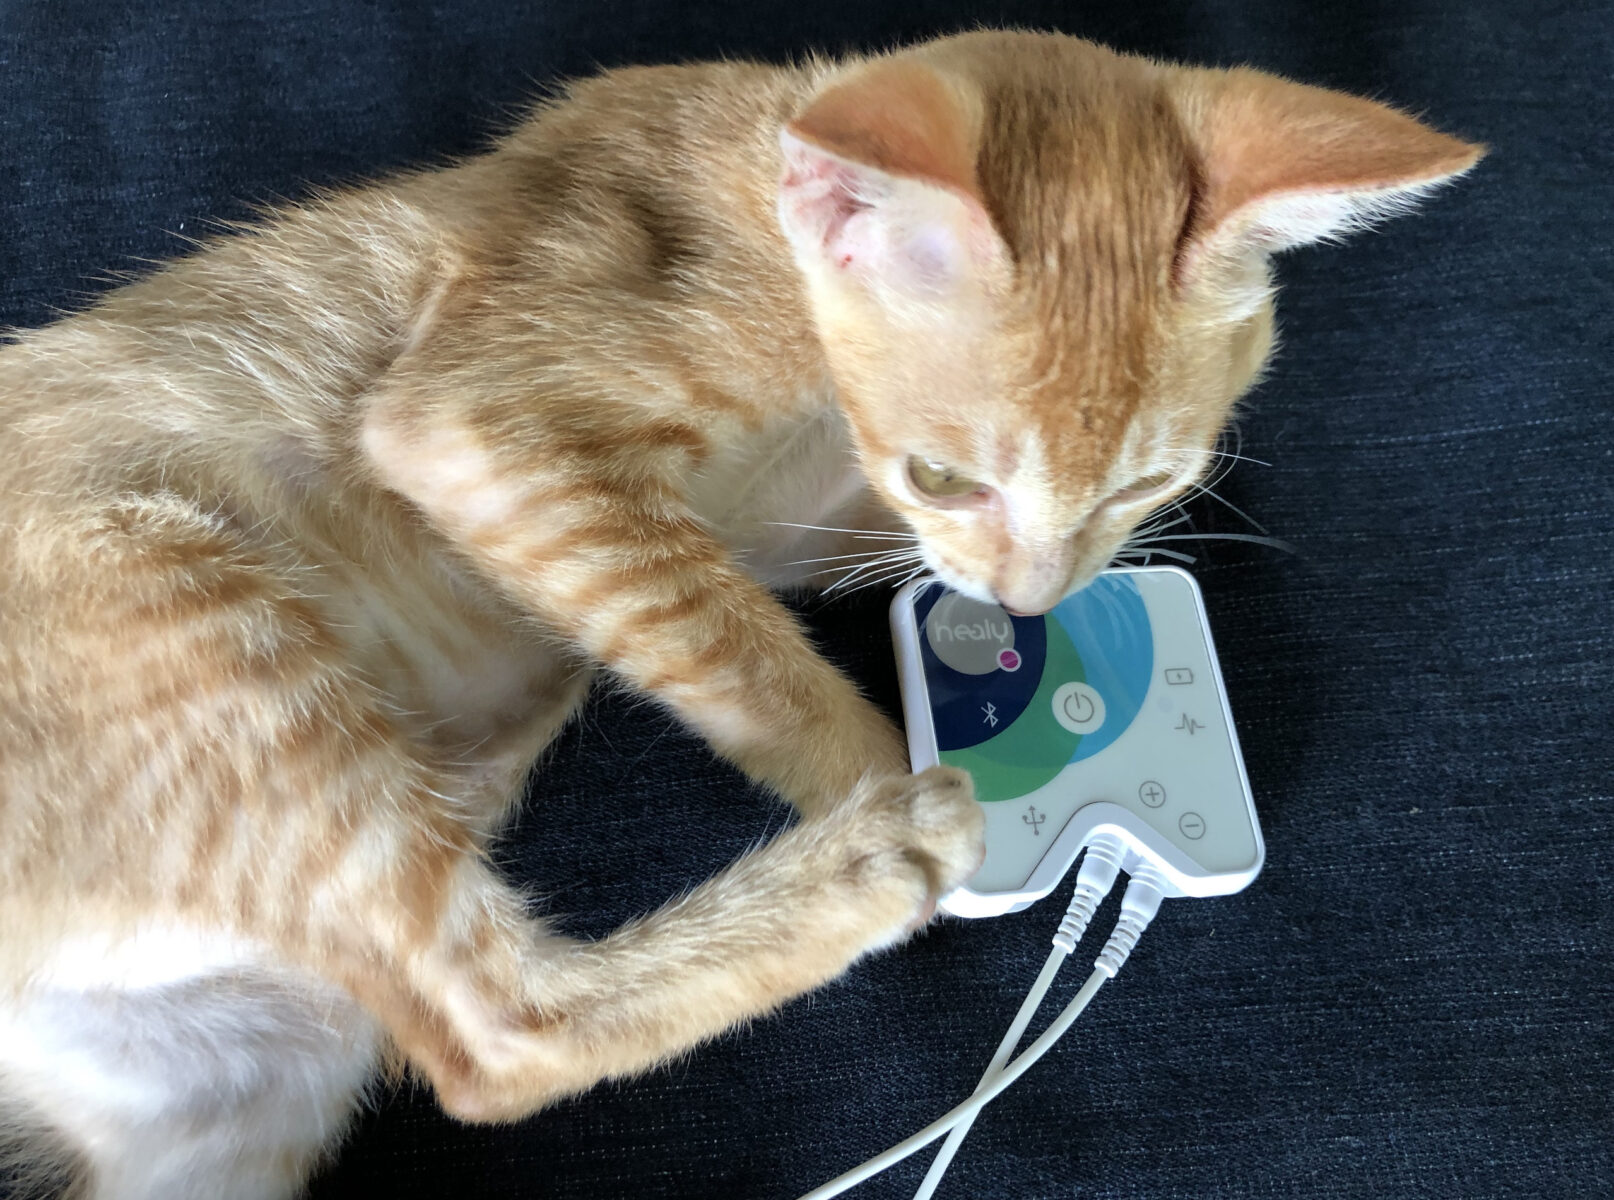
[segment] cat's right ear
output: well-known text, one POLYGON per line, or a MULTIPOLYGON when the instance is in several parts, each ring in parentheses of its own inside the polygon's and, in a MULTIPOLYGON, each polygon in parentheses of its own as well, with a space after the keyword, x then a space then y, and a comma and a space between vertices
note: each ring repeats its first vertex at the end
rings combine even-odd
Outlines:
POLYGON ((781 225, 803 270, 818 280, 849 283, 899 298, 940 298, 954 293, 1004 250, 980 197, 974 166, 980 121, 965 93, 925 65, 888 58, 825 90, 780 133, 783 162, 778 208, 781 225))

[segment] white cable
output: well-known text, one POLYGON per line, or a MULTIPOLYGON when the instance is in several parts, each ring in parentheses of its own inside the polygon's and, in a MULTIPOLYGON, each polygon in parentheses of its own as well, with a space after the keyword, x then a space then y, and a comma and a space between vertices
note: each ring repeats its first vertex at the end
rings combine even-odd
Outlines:
MULTIPOLYGON (((1062 947, 1056 946, 1051 952, 972 1095, 977 1094, 995 1078, 1010 1058, 1068 955, 1062 947)), ((953 1126, 913 1200, 930 1200, 951 1161, 975 1120, 973 1113, 962 1118, 953 1126)))
POLYGON ((1096 968, 1081 989, 1043 1034, 986 1086, 979 1090, 967 1100, 905 1141, 800 1198, 800 1200, 829 1200, 907 1157, 948 1131, 961 1119, 971 1117, 1010 1086, 1045 1054, 1078 1017, 1109 976, 1096 968))
POLYGON ((1142 862, 1134 867, 1122 904, 1122 913, 1088 980, 1042 1034, 996 1076, 978 1088, 970 1098, 911 1137, 800 1198, 804 1200, 829 1200, 911 1155, 964 1120, 973 1120, 976 1114, 1029 1070, 1060 1038, 1080 1016, 1102 985, 1119 971, 1157 910, 1164 894, 1164 880, 1152 866, 1142 862))
MULTIPOLYGON (((1088 846, 1079 869, 1072 899, 1053 939, 1054 947, 977 1085, 977 1092, 997 1075, 1010 1058, 1063 963, 1083 937, 1096 910, 1114 886, 1127 850, 1122 842, 1113 835, 1101 834, 1088 846)), ((930 1200, 975 1120, 973 1114, 959 1121, 952 1129, 915 1195, 914 1200, 930 1200)))

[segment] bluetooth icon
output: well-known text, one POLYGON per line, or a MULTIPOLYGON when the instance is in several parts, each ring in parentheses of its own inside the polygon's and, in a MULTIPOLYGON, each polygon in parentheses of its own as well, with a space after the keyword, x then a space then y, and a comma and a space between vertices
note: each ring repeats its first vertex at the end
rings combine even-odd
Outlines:
POLYGON ((999 722, 999 719, 996 714, 996 707, 993 703, 989 702, 983 708, 984 715, 983 722, 989 724, 994 729, 999 722))

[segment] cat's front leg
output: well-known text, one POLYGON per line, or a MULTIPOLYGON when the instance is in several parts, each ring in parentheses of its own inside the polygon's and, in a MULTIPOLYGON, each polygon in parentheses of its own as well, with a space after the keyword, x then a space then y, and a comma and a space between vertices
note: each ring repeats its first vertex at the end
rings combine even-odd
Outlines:
POLYGON ((575 636, 604 663, 665 700, 719 751, 752 777, 768 783, 805 812, 814 814, 843 801, 863 777, 907 774, 906 748, 897 729, 838 671, 819 655, 792 614, 715 546, 676 568, 677 580, 660 598, 636 597, 605 605, 575 625, 575 636))
POLYGON ((548 615, 602 663, 666 702, 719 752, 755 779, 768 783, 807 814, 819 813, 844 800, 864 776, 902 775, 908 771, 906 748, 895 726, 814 649, 797 622, 769 592, 731 562, 725 550, 685 521, 641 525, 651 532, 631 567, 605 567, 621 550, 566 572, 578 582, 548 615))
POLYGON ((727 549, 687 507, 677 483, 682 455, 698 454, 702 438, 695 429, 664 421, 649 431, 550 434, 541 428, 521 440, 491 442, 479 432, 441 417, 402 426, 381 415, 366 431, 366 449, 388 483, 407 495, 487 573, 549 625, 577 643, 587 654, 667 703, 720 753, 809 813, 821 813, 847 797, 863 777, 906 774, 908 758, 898 729, 814 650, 800 626, 773 595, 735 563, 727 549))
POLYGON ((821 819, 802 822, 679 900, 595 943, 574 943, 545 934, 518 917, 520 901, 479 866, 466 863, 442 901, 432 942, 407 948, 407 963, 392 971, 387 954, 343 978, 383 1018, 402 1051, 430 1077, 445 1108, 466 1120, 509 1120, 605 1079, 634 1074, 835 977, 863 954, 898 941, 931 916, 937 898, 966 878, 980 862, 982 817, 965 774, 951 768, 934 768, 921 775, 866 782, 821 819))

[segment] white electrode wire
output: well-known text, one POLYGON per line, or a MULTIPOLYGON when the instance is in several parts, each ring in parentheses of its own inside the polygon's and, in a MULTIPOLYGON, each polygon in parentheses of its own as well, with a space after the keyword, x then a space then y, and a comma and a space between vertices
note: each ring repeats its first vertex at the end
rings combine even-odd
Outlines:
MULTIPOLYGON (((911 1137, 800 1198, 804 1200, 829 1200, 907 1157, 965 1120, 971 1120, 989 1103, 1027 1072, 1063 1035, 1079 1017, 1105 982, 1117 975, 1157 911, 1165 893, 1165 880, 1151 864, 1140 862, 1133 865, 1117 923, 1096 961, 1092 974, 1044 1032, 989 1082, 985 1082, 964 1102, 911 1137)), ((1056 935, 1056 947, 1063 948, 1065 926, 1062 922, 1061 935, 1056 935)))
POLYGON ((942 1117, 903 1142, 805 1195, 799 1200, 829 1200, 907 1157, 950 1130, 962 1119, 971 1118, 1023 1075, 1051 1048, 1082 1013, 1099 989, 1111 976, 1104 970, 1096 968, 1073 999, 1044 1032, 987 1085, 942 1117))
MULTIPOLYGON (((995 1078, 1010 1058, 1068 955, 1063 948, 1056 946, 1052 951, 977 1085, 977 1093, 995 1078)), ((949 1132, 947 1138, 915 1195, 914 1200, 930 1200, 957 1151, 974 1122, 975 1114, 959 1119, 949 1132)))
MULTIPOLYGON (((1068 910, 1053 939, 1053 949, 977 1085, 977 1091, 988 1084, 1008 1062, 1064 962, 1083 937, 1099 905, 1114 886, 1126 854, 1126 846, 1115 836, 1101 833, 1085 850, 1068 910)), ((973 1115, 959 1121, 951 1130, 916 1193, 913 1200, 930 1200, 975 1120, 973 1115)))

